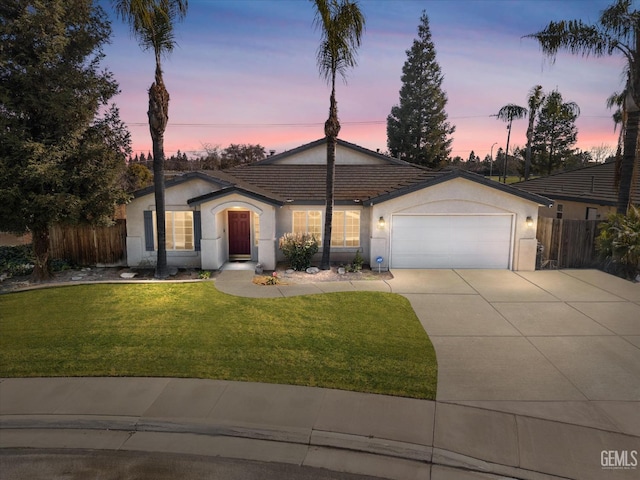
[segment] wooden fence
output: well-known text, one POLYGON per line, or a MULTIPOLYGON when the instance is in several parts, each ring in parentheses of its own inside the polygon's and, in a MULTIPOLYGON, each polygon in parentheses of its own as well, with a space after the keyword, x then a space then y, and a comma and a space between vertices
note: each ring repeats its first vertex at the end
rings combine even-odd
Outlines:
POLYGON ((598 233, 598 225, 602 222, 598 220, 568 220, 538 217, 537 238, 542 247, 541 257, 538 268, 588 268, 597 266, 599 262, 595 246, 598 233))
POLYGON ((98 264, 111 265, 126 265, 126 220, 116 220, 115 226, 107 227, 77 226, 55 226, 50 229, 50 253, 52 259, 63 259, 77 265, 94 265, 98 264))

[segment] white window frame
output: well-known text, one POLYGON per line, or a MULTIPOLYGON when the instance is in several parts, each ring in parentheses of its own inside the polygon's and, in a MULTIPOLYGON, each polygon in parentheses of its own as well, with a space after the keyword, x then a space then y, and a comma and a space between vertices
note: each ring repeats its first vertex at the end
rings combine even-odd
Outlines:
POLYGON ((360 210, 334 210, 332 221, 332 236, 331 247, 342 248, 360 248, 360 234, 361 226, 360 222, 361 220, 360 210), (356 217, 358 225, 357 232, 355 239, 356 244, 348 244, 350 240, 348 239, 347 230, 349 219, 356 217), (341 228, 342 236, 341 240, 335 237, 336 231, 336 213, 342 214, 342 224, 341 228))
POLYGON ((322 237, 324 221, 322 211, 318 210, 292 210, 292 232, 311 233, 315 234, 317 241, 322 245, 322 237), (318 231, 310 231, 309 227, 310 221, 310 213, 316 214, 319 218, 318 231), (297 225, 295 220, 297 215, 302 214, 300 213, 305 213, 304 221, 304 225, 297 225))
MULTIPOLYGON (((166 250, 174 252, 191 252, 195 251, 195 225, 193 211, 191 210, 169 210, 165 212, 166 240, 166 250), (185 214, 191 218, 191 229, 190 233, 191 239, 191 248, 186 248, 189 234, 184 232, 178 232, 178 235, 182 234, 185 237, 182 242, 176 242, 176 228, 175 215, 176 213, 185 214), (184 244, 185 248, 176 247, 177 244, 184 244), (168 223, 171 227, 169 229, 168 223)), ((154 249, 158 251, 157 230, 157 222, 156 211, 153 209, 153 223, 154 245, 154 249)))
MULTIPOLYGON (((361 210, 345 210, 335 209, 332 221, 332 237, 331 248, 360 248, 361 244, 360 234, 361 226, 361 210), (350 214, 356 214, 358 219, 358 233, 356 239, 356 244, 352 245, 348 245, 347 233, 347 222, 350 214), (335 239, 336 231, 336 213, 342 214, 342 239, 335 239)), ((292 210, 292 232, 314 233, 319 244, 322 245, 322 237, 324 226, 324 212, 320 210, 292 210), (320 219, 319 227, 319 232, 309 232, 309 225, 310 213, 316 213, 320 219), (301 213, 305 213, 304 226, 299 225, 295 220, 301 213)))

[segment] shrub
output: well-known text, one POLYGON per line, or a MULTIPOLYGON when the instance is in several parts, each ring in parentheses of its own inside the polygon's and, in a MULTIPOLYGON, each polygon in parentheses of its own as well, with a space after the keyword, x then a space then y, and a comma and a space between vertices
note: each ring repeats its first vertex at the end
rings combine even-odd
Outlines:
POLYGON ((633 279, 640 273, 640 208, 631 206, 626 215, 616 214, 610 215, 607 220, 600 225, 600 232, 598 237, 596 246, 601 258, 607 262, 612 263, 614 267, 618 267, 626 278, 633 279))
POLYGON ((0 246, 0 273, 6 273, 10 276, 16 276, 27 275, 31 273, 33 269, 33 261, 34 263, 32 245, 7 246, 0 246))
POLYGON ((364 261, 364 260, 360 253, 360 250, 357 250, 356 254, 352 262, 355 271, 360 271, 362 268, 364 261))
POLYGON ((311 266, 311 259, 314 254, 318 252, 318 242, 313 234, 303 233, 286 233, 279 240, 279 247, 292 268, 299 271, 305 270, 311 266))

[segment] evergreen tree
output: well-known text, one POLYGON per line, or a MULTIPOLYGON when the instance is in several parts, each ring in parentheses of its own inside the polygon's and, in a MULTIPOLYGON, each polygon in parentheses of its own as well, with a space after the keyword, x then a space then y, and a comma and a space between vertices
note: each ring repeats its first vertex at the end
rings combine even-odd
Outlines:
POLYGON ((578 105, 573 102, 564 102, 561 94, 556 90, 546 96, 538 115, 538 120, 533 133, 532 146, 532 165, 540 173, 548 175, 564 167, 567 159, 573 154, 572 148, 577 140, 577 129, 575 122, 580 112, 578 105))
POLYGON ((2 0, 0 8, 0 230, 21 233, 32 232, 35 261, 33 280, 44 280, 51 276, 49 249, 49 229, 55 223, 96 223, 108 222, 116 204, 125 200, 121 182, 130 143, 129 134, 120 119, 116 108, 108 106, 110 101, 118 92, 118 87, 111 74, 101 68, 102 48, 108 41, 111 31, 105 12, 90 0, 52 0, 45 2, 27 2, 20 0, 2 0))
POLYGON ((387 143, 390 154, 394 157, 413 163, 434 167, 442 165, 446 162, 451 151, 452 135, 455 129, 447 120, 445 109, 447 97, 441 87, 444 77, 436 60, 436 52, 432 41, 427 13, 423 11, 418 29, 418 37, 407 52, 407 59, 403 67, 402 86, 399 93, 400 97, 399 105, 393 106, 387 120, 387 143))

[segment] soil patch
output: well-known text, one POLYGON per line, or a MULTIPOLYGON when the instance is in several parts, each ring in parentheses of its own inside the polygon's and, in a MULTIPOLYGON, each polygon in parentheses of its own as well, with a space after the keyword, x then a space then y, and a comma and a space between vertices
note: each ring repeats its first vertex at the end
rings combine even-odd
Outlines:
MULTIPOLYGON (((124 282, 147 281, 154 280, 154 269, 150 268, 144 269, 121 267, 89 267, 77 269, 69 269, 59 272, 55 272, 52 279, 45 281, 36 283, 31 281, 29 276, 18 276, 4 279, 0 284, 0 293, 18 290, 51 286, 62 284, 100 282, 116 282, 120 281, 124 282), (122 273, 135 273, 136 275, 132 278, 121 278, 122 273)), ((200 270, 196 269, 178 269, 177 273, 169 277, 169 280, 199 280, 200 270)), ((214 278, 218 272, 211 272, 211 278, 214 278)))

